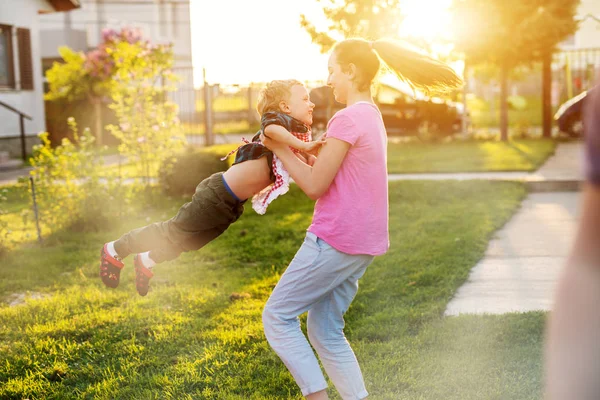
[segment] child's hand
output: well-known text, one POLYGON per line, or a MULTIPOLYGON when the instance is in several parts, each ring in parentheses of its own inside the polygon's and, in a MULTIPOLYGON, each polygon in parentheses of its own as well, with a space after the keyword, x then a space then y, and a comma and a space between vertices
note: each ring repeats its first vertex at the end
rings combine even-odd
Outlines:
POLYGON ((313 155, 307 155, 307 161, 306 163, 310 166, 314 166, 315 163, 317 159, 317 157, 313 155))
POLYGON ((302 149, 298 149, 302 151, 303 151, 308 154, 315 155, 317 155, 319 150, 322 146, 326 144, 326 142, 323 138, 322 140, 313 141, 305 143, 302 149))

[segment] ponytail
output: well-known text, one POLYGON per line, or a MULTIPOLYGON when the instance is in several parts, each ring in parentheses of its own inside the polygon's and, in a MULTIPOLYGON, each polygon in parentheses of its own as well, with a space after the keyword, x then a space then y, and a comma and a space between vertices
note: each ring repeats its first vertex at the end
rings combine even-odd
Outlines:
POLYGON ((463 83, 462 79, 455 73, 453 69, 446 64, 414 49, 409 48, 409 45, 387 39, 382 39, 372 42, 371 46, 381 59, 387 66, 399 79, 407 83, 412 87, 425 91, 447 92, 461 87, 463 83))
POLYGON ((356 82, 359 90, 365 90, 369 88, 380 67, 380 60, 400 79, 414 88, 427 92, 433 91, 438 92, 445 92, 459 88, 463 84, 462 80, 448 65, 429 56, 415 49, 411 49, 408 44, 403 43, 389 39, 381 39, 371 42, 361 39, 348 39, 337 43, 333 49, 341 66, 345 69, 349 63, 354 64, 359 72, 356 82))

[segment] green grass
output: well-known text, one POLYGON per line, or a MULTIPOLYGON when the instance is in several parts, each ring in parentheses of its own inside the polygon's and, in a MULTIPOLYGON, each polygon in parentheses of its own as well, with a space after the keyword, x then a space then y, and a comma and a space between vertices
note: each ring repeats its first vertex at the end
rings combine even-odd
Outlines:
MULTIPOLYGON (((264 339, 260 315, 268 295, 300 244, 312 214, 313 203, 294 187, 288 195, 274 203, 265 216, 258 216, 247 206, 247 213, 220 238, 200 251, 186 254, 174 261, 157 266, 152 290, 146 298, 138 297, 133 287, 131 259, 124 271, 121 286, 114 291, 103 287, 97 276, 97 258, 100 244, 136 226, 170 217, 184 200, 163 198, 163 206, 132 213, 129 219, 117 222, 111 231, 90 233, 54 232, 41 247, 29 243, 5 256, 0 266, 0 298, 13 299, 15 293, 40 293, 47 296, 15 307, 0 306, 0 398, 197 399, 298 399, 302 397, 288 372, 264 339), (250 298, 231 302, 231 293, 250 293, 250 298)), ((481 317, 441 318, 442 312, 458 286, 465 280, 471 267, 483 256, 489 238, 510 216, 526 193, 520 184, 499 182, 407 182, 390 184, 390 221, 391 249, 387 255, 377 258, 361 281, 359 293, 348 313, 346 331, 360 361, 372 399, 536 399, 540 397, 541 331, 545 315, 533 314, 481 317)), ((332 398, 340 399, 332 388, 332 398)))
MULTIPOLYGON (((388 173, 435 173, 511 171, 535 171, 553 154, 556 148, 556 142, 552 140, 536 139, 517 139, 507 143, 499 141, 488 140, 454 141, 446 143, 427 143, 413 142, 388 144, 388 173)), ((229 151, 238 147, 240 143, 227 144, 211 146, 207 151, 222 155, 226 155, 229 151)), ((130 164, 121 166, 123 176, 130 177, 140 176, 139 168, 130 164)), ((112 165, 108 169, 116 171, 118 165, 112 165)), ((159 165, 152 165, 153 171, 157 169, 159 165)))
MULTIPOLYGON (((542 101, 540 96, 510 96, 509 101, 508 118, 509 126, 514 128, 525 129, 536 126, 542 126, 542 101), (511 100, 516 104, 510 107, 511 100)), ((498 127, 500 123, 500 100, 498 95, 494 100, 494 107, 492 108, 490 102, 479 98, 468 99, 468 108, 470 113, 472 125, 475 129, 484 128, 498 127)))
MULTIPOLYGON (((0 202, 0 207, 4 212, 0 217, 0 221, 7 223, 7 227, 10 232, 7 236, 0 238, 1 247, 13 248, 20 243, 36 240, 37 236, 37 231, 34 222, 24 218, 22 212, 24 209, 32 207, 32 201, 28 193, 17 186, 5 186, 0 188, 0 196, 4 196, 7 200, 0 202)), ((42 235, 49 233, 48 229, 42 227, 42 235)))
POLYGON ((389 143, 388 148, 388 173, 453 172, 519 171, 533 171, 540 167, 548 157, 554 153, 556 146, 556 142, 552 140, 530 139, 521 139, 508 142, 494 141, 454 141, 446 143, 389 143))

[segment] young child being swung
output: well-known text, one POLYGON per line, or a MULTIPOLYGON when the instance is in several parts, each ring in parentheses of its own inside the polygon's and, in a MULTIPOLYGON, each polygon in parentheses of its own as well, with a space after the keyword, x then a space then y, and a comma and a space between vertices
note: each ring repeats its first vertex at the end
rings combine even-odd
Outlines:
MULTIPOLYGON (((216 173, 203 180, 197 187, 191 201, 183 205, 173 218, 130 231, 117 240, 105 243, 101 250, 100 277, 106 286, 116 289, 120 280, 120 272, 124 266, 123 259, 133 253, 137 292, 144 297, 147 293, 154 265, 177 257, 183 252, 198 250, 219 236, 242 215, 246 200, 252 197, 253 208, 263 215, 268 205, 277 197, 288 191, 289 175, 277 157, 260 142, 258 133, 252 141, 239 147, 233 164, 227 171, 216 173)), ((310 130, 314 105, 309 99, 307 90, 301 82, 294 80, 279 80, 271 82, 260 91, 257 109, 261 117, 261 133, 269 125, 275 124, 286 128, 291 134, 276 132, 268 138, 290 146, 303 162, 314 163, 314 155, 324 141, 313 142, 310 130)))

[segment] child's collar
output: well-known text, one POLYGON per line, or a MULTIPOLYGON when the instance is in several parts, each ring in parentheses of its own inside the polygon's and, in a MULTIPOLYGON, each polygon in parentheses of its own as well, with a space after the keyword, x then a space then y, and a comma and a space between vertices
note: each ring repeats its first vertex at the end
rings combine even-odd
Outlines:
POLYGON ((272 118, 278 119, 283 117, 284 120, 290 124, 291 131, 299 133, 307 133, 312 129, 308 125, 286 113, 275 111, 269 111, 264 113, 261 119, 261 123, 263 123, 267 120, 274 119, 272 118))

